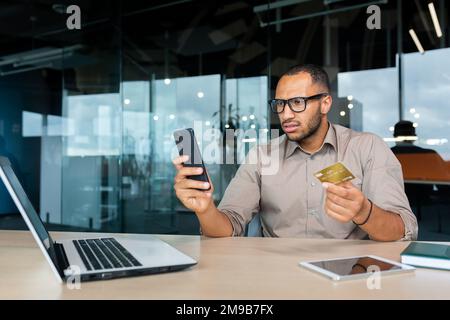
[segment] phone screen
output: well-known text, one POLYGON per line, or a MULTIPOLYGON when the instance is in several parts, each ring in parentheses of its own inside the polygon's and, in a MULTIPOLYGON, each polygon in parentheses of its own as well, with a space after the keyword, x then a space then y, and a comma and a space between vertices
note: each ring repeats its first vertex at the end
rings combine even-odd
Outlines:
POLYGON ((394 270, 401 269, 401 267, 396 265, 391 264, 384 261, 380 260, 367 256, 361 257, 341 259, 313 262, 311 264, 341 276, 345 276, 354 274, 367 273, 371 273, 371 266, 375 266, 381 271, 394 270))

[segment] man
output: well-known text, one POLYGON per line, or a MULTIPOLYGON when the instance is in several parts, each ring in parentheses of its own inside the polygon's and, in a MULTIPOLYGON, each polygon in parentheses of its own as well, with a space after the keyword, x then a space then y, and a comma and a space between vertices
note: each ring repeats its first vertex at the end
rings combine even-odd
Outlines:
POLYGON ((198 216, 203 233, 210 237, 243 236, 245 227, 255 214, 260 213, 264 237, 296 237, 358 239, 369 238, 380 241, 411 240, 417 237, 417 221, 411 210, 403 188, 403 180, 400 164, 382 139, 372 134, 356 132, 328 122, 327 116, 332 104, 328 75, 320 67, 309 65, 292 67, 278 82, 274 99, 270 103, 272 111, 278 114, 285 135, 271 141, 268 147, 260 147, 250 151, 250 156, 257 154, 257 159, 267 158, 274 162, 279 161, 279 171, 274 175, 263 175, 260 162, 253 164, 242 164, 227 189, 219 206, 215 206, 211 198, 212 188, 208 192, 195 189, 209 189, 209 184, 187 179, 186 176, 200 173, 202 169, 182 167, 185 157, 173 159, 177 170, 174 186, 177 196, 186 207, 192 209, 198 216), (321 184, 312 174, 338 161, 343 162, 357 178, 338 185, 321 184))

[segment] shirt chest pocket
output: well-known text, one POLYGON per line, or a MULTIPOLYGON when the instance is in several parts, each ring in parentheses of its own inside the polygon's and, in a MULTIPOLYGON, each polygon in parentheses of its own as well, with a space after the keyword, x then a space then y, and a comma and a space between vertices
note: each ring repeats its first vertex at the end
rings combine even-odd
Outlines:
POLYGON ((361 191, 362 191, 363 181, 363 175, 362 168, 358 166, 358 165, 349 161, 342 161, 344 164, 348 169, 355 177, 351 182, 353 185, 361 191))

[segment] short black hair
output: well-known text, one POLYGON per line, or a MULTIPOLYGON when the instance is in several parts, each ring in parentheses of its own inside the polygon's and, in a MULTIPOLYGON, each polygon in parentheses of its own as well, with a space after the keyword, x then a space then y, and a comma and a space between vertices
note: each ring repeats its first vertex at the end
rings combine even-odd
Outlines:
POLYGON ((415 130, 415 128, 413 122, 404 120, 401 120, 395 124, 394 131, 394 137, 403 136, 417 136, 415 130))
POLYGON ((297 65, 293 66, 286 71, 282 76, 282 77, 286 76, 290 76, 298 74, 302 72, 308 73, 311 76, 313 83, 317 83, 325 87, 328 92, 330 92, 330 84, 329 77, 326 71, 322 67, 312 64, 306 64, 302 65, 297 65))

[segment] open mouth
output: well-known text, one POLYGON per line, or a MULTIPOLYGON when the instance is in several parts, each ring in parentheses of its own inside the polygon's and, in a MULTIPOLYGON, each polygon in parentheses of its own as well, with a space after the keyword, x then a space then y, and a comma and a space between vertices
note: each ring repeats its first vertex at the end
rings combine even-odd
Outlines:
POLYGON ((283 125, 283 130, 287 133, 291 133, 296 131, 299 127, 299 125, 295 123, 288 123, 283 125))

